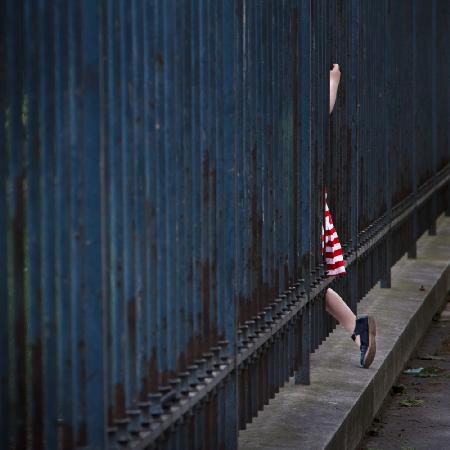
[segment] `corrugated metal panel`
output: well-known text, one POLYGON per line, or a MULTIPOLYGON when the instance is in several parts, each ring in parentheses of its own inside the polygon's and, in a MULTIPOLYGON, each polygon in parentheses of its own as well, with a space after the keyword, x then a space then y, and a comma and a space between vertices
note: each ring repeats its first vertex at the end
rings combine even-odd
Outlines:
POLYGON ((356 0, 264 0, 207 1, 169 0, 96 2, 5 0, 0 6, 0 180, 0 400, 0 448, 62 448, 236 448, 238 428, 243 428, 294 373, 298 382, 309 383, 309 356, 337 324, 325 312, 324 292, 331 281, 324 279, 320 248, 324 185, 328 187, 329 201, 349 266, 347 277, 332 282, 353 309, 377 280, 389 287, 391 265, 407 251, 414 258, 416 237, 425 231, 435 232, 435 218, 444 210, 449 214, 449 43, 445 38, 450 22, 449 4, 435 0, 360 2, 356 0), (328 69, 337 61, 343 73, 336 106, 330 120, 328 108, 328 69))

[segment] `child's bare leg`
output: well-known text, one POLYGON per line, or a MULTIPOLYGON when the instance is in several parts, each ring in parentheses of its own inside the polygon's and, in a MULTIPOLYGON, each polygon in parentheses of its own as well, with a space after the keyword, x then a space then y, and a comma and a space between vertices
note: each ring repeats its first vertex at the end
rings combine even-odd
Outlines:
MULTIPOLYGON (((326 294, 326 310, 351 334, 354 332, 356 323, 356 317, 355 315, 348 306, 343 300, 335 291, 328 287, 326 294)), ((360 338, 357 334, 355 342, 359 348, 360 344, 360 338)))

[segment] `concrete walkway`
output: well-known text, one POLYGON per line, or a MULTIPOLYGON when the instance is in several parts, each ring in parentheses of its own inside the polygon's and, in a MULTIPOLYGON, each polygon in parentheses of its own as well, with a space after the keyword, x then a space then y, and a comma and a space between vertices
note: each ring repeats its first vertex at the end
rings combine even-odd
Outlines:
POLYGON ((437 224, 437 236, 423 235, 418 242, 416 260, 402 258, 392 270, 392 289, 382 289, 377 285, 358 305, 358 313, 373 313, 377 320, 377 355, 370 369, 361 369, 358 365, 358 351, 343 328, 339 326, 311 357, 311 386, 298 386, 291 381, 244 431, 240 432, 239 449, 245 450, 262 449, 268 450, 297 449, 355 449, 383 402, 392 385, 431 322, 433 316, 445 302, 450 285, 450 218, 441 216, 437 224))

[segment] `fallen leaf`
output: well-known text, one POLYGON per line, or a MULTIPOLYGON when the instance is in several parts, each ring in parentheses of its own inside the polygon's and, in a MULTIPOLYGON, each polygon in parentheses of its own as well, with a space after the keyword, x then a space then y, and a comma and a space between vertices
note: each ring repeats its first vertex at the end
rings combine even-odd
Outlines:
POLYGON ((423 360, 439 360, 443 361, 447 360, 443 357, 433 355, 425 354, 423 355, 418 356, 418 359, 423 360))
POLYGON ((404 371, 402 372, 405 374, 415 375, 420 373, 424 368, 420 367, 421 368, 411 368, 404 371))

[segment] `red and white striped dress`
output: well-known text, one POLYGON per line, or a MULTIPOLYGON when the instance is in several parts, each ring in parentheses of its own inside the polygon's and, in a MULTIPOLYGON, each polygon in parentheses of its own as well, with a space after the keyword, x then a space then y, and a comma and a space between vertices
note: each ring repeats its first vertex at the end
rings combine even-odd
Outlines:
POLYGON ((332 217, 327 202, 327 193, 325 189, 325 196, 324 200, 325 210, 325 232, 322 226, 322 252, 325 258, 326 273, 329 277, 346 274, 345 263, 343 256, 343 251, 341 247, 337 233, 334 227, 332 217))

